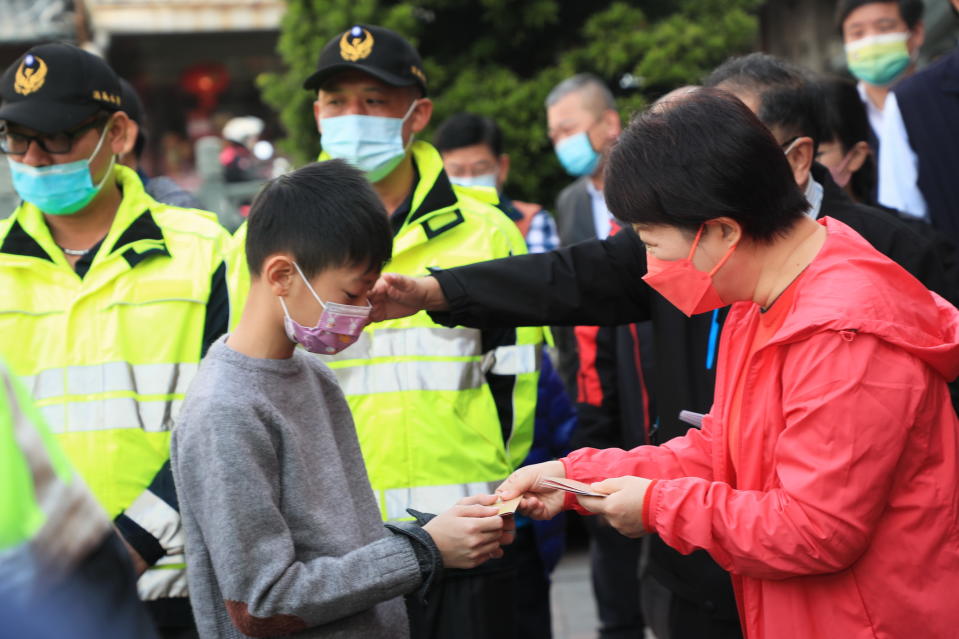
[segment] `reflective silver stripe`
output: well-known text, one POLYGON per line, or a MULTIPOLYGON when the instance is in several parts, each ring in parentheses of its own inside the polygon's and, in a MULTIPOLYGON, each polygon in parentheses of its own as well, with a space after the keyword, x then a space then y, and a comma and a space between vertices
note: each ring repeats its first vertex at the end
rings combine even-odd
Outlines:
POLYGON ((141 599, 145 601, 174 597, 188 597, 186 570, 181 567, 168 567, 178 564, 183 564, 186 558, 183 554, 164 556, 153 566, 141 575, 137 582, 138 593, 141 599))
POLYGON ((455 391, 478 388, 487 383, 479 361, 429 361, 415 360, 339 367, 333 369, 343 390, 346 395, 355 395, 407 391, 455 391))
POLYGON ((141 395, 184 394, 198 367, 197 363, 162 363, 134 365, 126 362, 109 362, 101 364, 81 366, 71 366, 47 369, 31 377, 24 378, 24 382, 36 401, 71 395, 84 395, 120 392, 132 392, 141 395))
POLYGON ((482 482, 433 486, 424 486, 405 488, 382 490, 387 520, 409 519, 410 515, 405 511, 408 507, 424 512, 437 514, 446 511, 462 498, 471 495, 492 493, 501 482, 482 482))
POLYGON ((171 430, 182 400, 137 401, 135 398, 125 397, 84 402, 78 401, 43 406, 40 410, 53 431, 57 433, 82 432, 116 429, 139 429, 149 432, 163 432, 171 430))
POLYGON ((498 347, 485 355, 483 363, 483 369, 497 375, 516 375, 535 372, 540 370, 543 350, 542 344, 528 344, 524 345, 514 345, 498 347))
POLYGON ((76 477, 65 483, 57 475, 50 461, 45 444, 35 426, 22 411, 8 374, 2 370, 5 393, 9 399, 14 435, 32 474, 36 502, 46 517, 45 522, 33 537, 31 545, 46 562, 50 562, 51 569, 66 570, 88 554, 106 535, 110 525, 106 515, 80 480, 76 477))
POLYGON ((180 516, 178 512, 166 502, 147 489, 124 511, 125 515, 158 540, 160 544, 167 553, 182 554, 184 543, 180 516))
POLYGON ((430 327, 412 327, 414 328, 380 329, 363 331, 359 340, 349 348, 335 355, 321 357, 326 361, 334 361, 426 355, 436 357, 471 357, 481 355, 481 333, 478 329, 430 327))

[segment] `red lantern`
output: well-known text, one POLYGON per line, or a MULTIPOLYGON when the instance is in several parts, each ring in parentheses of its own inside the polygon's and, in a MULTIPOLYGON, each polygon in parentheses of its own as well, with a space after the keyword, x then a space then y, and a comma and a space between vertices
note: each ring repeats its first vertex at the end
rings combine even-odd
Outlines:
POLYGON ((180 84, 183 89, 197 98, 199 110, 210 113, 215 107, 219 96, 227 87, 230 81, 228 71, 222 63, 199 63, 186 68, 180 77, 180 84))

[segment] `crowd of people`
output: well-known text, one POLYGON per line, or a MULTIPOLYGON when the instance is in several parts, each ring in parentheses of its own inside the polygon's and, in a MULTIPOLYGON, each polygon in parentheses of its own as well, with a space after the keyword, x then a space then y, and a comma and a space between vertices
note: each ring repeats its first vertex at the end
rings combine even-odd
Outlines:
POLYGON ((320 136, 319 160, 268 181, 232 236, 173 181, 140 171, 145 111, 131 86, 98 57, 68 43, 40 44, 23 53, 0 77, 0 140, 21 205, 0 224, 0 600, 1 637, 237 638, 278 637, 551 638, 550 575, 564 551, 565 510, 581 514, 589 536, 591 576, 602 638, 686 638, 952 637, 959 622, 951 597, 959 583, 959 194, 959 48, 917 70, 923 33, 921 0, 839 0, 836 21, 854 80, 821 75, 762 52, 730 58, 694 86, 678 87, 623 124, 611 90, 591 72, 569 76, 544 97, 547 134, 572 183, 556 196, 555 211, 509 197, 510 152, 499 123, 479 113, 453 114, 425 141, 434 106, 420 54, 401 34, 372 24, 351 25, 322 47, 315 72, 303 80, 320 136))

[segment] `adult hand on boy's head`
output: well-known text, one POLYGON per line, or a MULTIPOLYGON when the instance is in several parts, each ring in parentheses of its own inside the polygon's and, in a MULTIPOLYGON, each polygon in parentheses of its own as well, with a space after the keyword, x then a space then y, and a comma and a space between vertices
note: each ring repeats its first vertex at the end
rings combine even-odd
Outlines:
POLYGON ((394 273, 384 273, 378 280, 369 294, 368 298, 373 307, 370 318, 375 322, 406 317, 422 310, 446 310, 447 302, 437 280, 432 277, 413 278, 394 273))
POLYGON ((502 499, 507 500, 522 495, 522 499, 517 510, 522 514, 532 518, 540 520, 553 518, 562 511, 565 499, 565 493, 557 489, 544 487, 541 482, 546 477, 565 478, 565 468, 561 461, 550 461, 523 467, 511 474, 499 487, 496 492, 502 499))
POLYGON ((489 505, 484 505, 484 501, 495 502, 495 496, 478 496, 471 498, 467 498, 427 523, 424 528, 432 537, 442 555, 444 567, 465 569, 474 567, 491 558, 501 557, 503 552, 500 546, 506 522, 498 515, 499 509, 489 505))

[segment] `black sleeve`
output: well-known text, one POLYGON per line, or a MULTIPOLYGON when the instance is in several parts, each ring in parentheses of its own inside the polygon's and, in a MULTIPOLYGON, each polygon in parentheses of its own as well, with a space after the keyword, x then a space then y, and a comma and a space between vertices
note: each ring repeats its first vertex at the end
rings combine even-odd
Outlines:
POLYGON ((896 212, 898 219, 924 240, 915 244, 915 252, 919 257, 919 265, 915 267, 916 272, 904 265, 909 270, 929 288, 938 293, 953 304, 959 306, 959 249, 948 237, 922 220, 896 212))
POLYGON ((450 311, 429 314, 438 323, 450 326, 461 325, 479 328, 552 325, 612 325, 650 319, 649 287, 640 279, 646 272, 645 251, 638 237, 630 227, 606 240, 591 240, 546 253, 516 256, 434 272, 450 305, 450 311))
MULTIPOLYGON (((501 433, 504 444, 509 442, 515 426, 515 418, 513 410, 516 375, 512 374, 499 374, 491 370, 485 373, 485 377, 493 398, 501 427, 501 433)), ((516 328, 497 328, 483 330, 481 334, 482 340, 482 351, 484 355, 493 352, 499 347, 505 347, 517 345, 516 328)))
POLYGON ((206 313, 201 357, 205 356, 208 349, 216 340, 228 330, 230 306, 226 277, 226 262, 221 262, 212 277, 206 313))
POLYGON ((125 539, 149 566, 153 565, 168 553, 169 546, 180 543, 173 532, 179 529, 179 508, 170 461, 168 459, 156 474, 145 492, 150 494, 145 502, 135 501, 126 509, 115 517, 114 524, 125 539), (150 514, 148 503, 163 502, 158 509, 163 514, 177 518, 171 522, 165 517, 150 514), (150 523, 156 524, 154 528, 150 529, 150 523))

